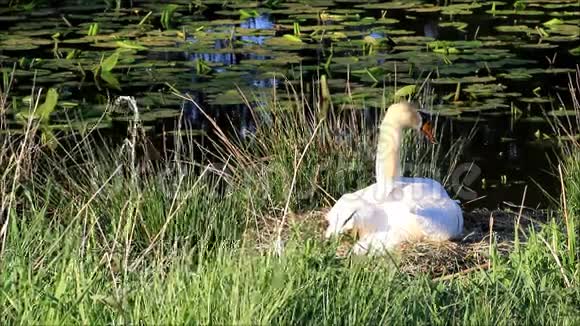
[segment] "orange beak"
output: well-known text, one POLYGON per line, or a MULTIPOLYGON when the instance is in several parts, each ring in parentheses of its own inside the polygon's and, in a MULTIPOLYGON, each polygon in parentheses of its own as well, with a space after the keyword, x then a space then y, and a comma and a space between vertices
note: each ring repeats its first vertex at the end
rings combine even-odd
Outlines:
POLYGON ((433 134, 433 130, 431 122, 427 120, 427 121, 424 122, 421 127, 421 131, 427 138, 431 144, 436 144, 437 142, 433 134))

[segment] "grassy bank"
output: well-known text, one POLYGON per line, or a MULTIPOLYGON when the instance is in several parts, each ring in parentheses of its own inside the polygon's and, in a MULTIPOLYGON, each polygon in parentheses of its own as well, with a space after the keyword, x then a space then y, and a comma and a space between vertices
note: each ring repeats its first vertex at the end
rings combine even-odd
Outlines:
MULTIPOLYGON (((559 324, 579 322, 580 288, 579 259, 575 237, 580 204, 580 161, 577 156, 566 163, 567 223, 559 212, 540 231, 527 230, 524 242, 517 241, 510 255, 499 255, 492 237, 489 265, 440 279, 428 274, 410 276, 399 268, 397 259, 336 258, 336 244, 321 241, 319 232, 298 223, 284 228, 285 246, 281 257, 270 246, 282 221, 291 222, 290 215, 332 205, 332 198, 372 182, 374 142, 374 129, 359 126, 356 113, 346 113, 322 120, 305 114, 304 102, 298 101, 293 107, 272 102, 256 117, 258 124, 255 138, 244 142, 222 139, 216 145, 220 150, 205 155, 201 161, 177 154, 162 162, 153 163, 138 155, 144 142, 136 128, 129 132, 126 142, 118 147, 101 146, 94 138, 75 137, 76 146, 61 147, 56 155, 46 150, 36 136, 39 127, 31 120, 25 135, 3 135, 0 156, 1 177, 0 184, 2 232, 2 253, 0 271, 0 312, 4 322, 61 324, 80 323, 140 323, 155 324, 178 323, 244 324, 267 323, 356 324, 449 323, 536 323, 559 324)), ((441 154, 440 148, 408 143, 404 156, 426 163, 414 165, 415 173, 444 180, 457 158, 457 147, 441 154)), ((186 140, 184 148, 196 146, 186 140)))

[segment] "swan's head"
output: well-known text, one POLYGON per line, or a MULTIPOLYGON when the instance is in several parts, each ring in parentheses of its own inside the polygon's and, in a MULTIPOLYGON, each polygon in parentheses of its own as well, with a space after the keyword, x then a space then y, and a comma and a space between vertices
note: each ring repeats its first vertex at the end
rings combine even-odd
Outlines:
POLYGON ((383 212, 374 205, 363 198, 352 194, 348 194, 341 197, 325 217, 328 223, 328 226, 325 233, 326 238, 346 233, 350 233, 356 236, 363 237, 367 234, 375 232, 378 230, 385 230, 387 222, 387 217, 383 212))
POLYGON ((358 209, 358 204, 354 202, 347 200, 343 196, 333 207, 326 215, 325 218, 328 224, 325 234, 325 238, 329 238, 335 235, 338 235, 353 229, 355 225, 356 214, 358 209))
POLYGON ((401 128, 408 128, 417 130, 423 133, 431 143, 436 143, 433 133, 432 125, 428 115, 419 111, 416 105, 408 102, 400 102, 394 104, 389 107, 385 118, 388 122, 401 128))

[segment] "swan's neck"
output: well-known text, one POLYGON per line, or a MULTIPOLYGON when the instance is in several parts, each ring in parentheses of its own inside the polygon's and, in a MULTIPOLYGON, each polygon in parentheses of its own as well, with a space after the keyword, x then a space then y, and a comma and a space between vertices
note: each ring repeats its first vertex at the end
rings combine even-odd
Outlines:
POLYGON ((388 114, 381 124, 380 128, 379 137, 377 148, 376 165, 376 171, 377 183, 382 184, 389 184, 396 178, 401 176, 400 167, 400 154, 402 139, 402 130, 401 126, 390 121, 388 114))

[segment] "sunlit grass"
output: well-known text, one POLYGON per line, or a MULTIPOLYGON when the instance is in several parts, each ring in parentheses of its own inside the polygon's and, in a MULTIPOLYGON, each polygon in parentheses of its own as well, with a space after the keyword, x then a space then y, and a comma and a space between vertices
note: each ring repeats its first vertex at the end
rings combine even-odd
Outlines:
MULTIPOLYGON (((331 206, 333 198, 373 182, 375 129, 360 126, 355 112, 322 119, 304 112, 317 112, 316 104, 307 110, 301 101, 287 107, 275 102, 266 104, 269 109, 257 117, 257 131, 249 140, 216 139, 218 150, 205 156, 201 163, 179 155, 157 165, 135 155, 142 144, 137 128, 131 129, 123 147, 108 148, 87 137, 57 155, 44 150, 36 135, 35 123, 31 121, 24 136, 1 135, 0 167, 1 231, 0 304, 3 321, 23 324, 130 323, 163 324, 193 323, 216 324, 336 324, 477 323, 573 324, 579 322, 580 281, 578 253, 570 247, 580 208, 580 161, 576 155, 566 163, 567 223, 559 213, 542 231, 529 231, 529 237, 508 258, 492 254, 490 267, 443 279, 433 279, 431 275, 410 276, 402 272, 390 258, 336 258, 335 244, 323 242, 315 231, 303 236, 301 227, 292 228, 281 257, 273 250, 257 249, 253 237, 243 237, 250 230, 260 233, 264 227, 277 226, 290 211, 299 212, 331 206)), ((415 146, 416 142, 409 142, 404 156, 424 159, 426 164, 414 164, 414 174, 443 177, 456 160, 457 148, 441 154, 438 147, 415 146)), ((196 146, 186 141, 183 146, 196 146)))

